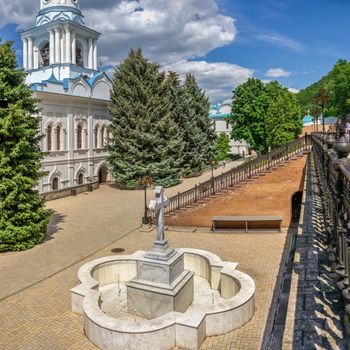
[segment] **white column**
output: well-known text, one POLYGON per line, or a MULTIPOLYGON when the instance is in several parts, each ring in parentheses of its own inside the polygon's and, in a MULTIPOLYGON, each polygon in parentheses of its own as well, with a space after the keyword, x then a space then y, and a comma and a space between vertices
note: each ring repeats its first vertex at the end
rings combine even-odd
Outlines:
POLYGON ((93 42, 93 69, 96 70, 97 70, 98 63, 97 60, 98 59, 97 56, 97 40, 96 38, 93 42))
POLYGON ((69 27, 67 27, 65 28, 66 36, 66 63, 72 63, 72 57, 71 50, 72 52, 71 36, 71 32, 69 27))
POLYGON ((21 39, 23 40, 23 68, 26 69, 28 68, 28 39, 26 38, 21 39))
POLYGON ((74 31, 72 31, 72 43, 71 47, 72 49, 71 48, 72 61, 71 59, 72 64, 76 64, 76 36, 74 31))
POLYGON ((49 43, 50 49, 50 65, 54 64, 55 62, 55 34, 53 29, 50 29, 49 34, 50 32, 50 45, 49 43))
POLYGON ((88 40, 88 68, 91 69, 93 68, 93 40, 94 39, 90 38, 88 40))
POLYGON ((62 28, 61 35, 61 54, 60 52, 61 56, 61 63, 65 63, 65 32, 62 28))
POLYGON ((34 69, 40 68, 39 67, 39 55, 40 53, 38 47, 34 46, 34 50, 33 48, 34 54, 34 69))
POLYGON ((30 37, 28 39, 28 69, 33 69, 33 39, 34 38, 30 37))
POLYGON ((60 30, 59 28, 55 28, 55 63, 61 63, 61 58, 60 54, 61 50, 61 45, 60 30))

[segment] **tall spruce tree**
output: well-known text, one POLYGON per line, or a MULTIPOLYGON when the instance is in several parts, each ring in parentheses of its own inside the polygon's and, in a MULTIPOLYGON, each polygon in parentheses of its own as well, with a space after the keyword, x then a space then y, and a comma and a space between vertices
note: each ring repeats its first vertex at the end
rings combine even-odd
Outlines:
POLYGON ((46 232, 49 217, 49 213, 45 208, 37 190, 35 189, 41 176, 41 160, 43 156, 40 150, 39 144, 40 138, 39 133, 39 119, 35 116, 38 112, 36 105, 37 101, 31 97, 31 91, 24 82, 25 74, 22 70, 17 69, 15 53, 10 42, 2 43, 0 39, 0 251, 29 249, 42 240, 46 232))
POLYGON ((183 167, 185 174, 190 176, 201 172, 207 167, 211 160, 215 159, 216 153, 215 141, 216 137, 215 132, 211 125, 208 115, 210 104, 208 99, 203 91, 199 87, 193 74, 187 74, 183 88, 183 113, 187 116, 188 124, 184 134, 184 141, 185 147, 183 167))
POLYGON ((137 187, 137 180, 143 177, 150 176, 156 184, 168 187, 178 183, 181 175, 182 151, 182 140, 180 131, 171 117, 169 104, 168 91, 165 81, 165 74, 161 72, 159 64, 150 62, 142 56, 142 52, 139 48, 137 51, 131 50, 129 57, 117 67, 113 77, 113 88, 109 110, 112 120, 110 131, 112 135, 109 145, 110 156, 108 158, 114 177, 119 185, 129 188, 137 187))

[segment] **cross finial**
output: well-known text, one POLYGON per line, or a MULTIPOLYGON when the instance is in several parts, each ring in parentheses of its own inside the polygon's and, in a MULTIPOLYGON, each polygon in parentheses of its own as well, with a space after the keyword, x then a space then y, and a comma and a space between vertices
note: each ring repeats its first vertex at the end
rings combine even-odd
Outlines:
POLYGON ((170 249, 167 242, 165 238, 164 210, 169 204, 169 199, 164 196, 164 188, 161 186, 156 186, 155 190, 156 198, 155 200, 151 200, 149 204, 149 209, 155 212, 156 228, 156 239, 153 250, 148 253, 147 257, 163 260, 167 260, 177 252, 173 249, 170 249))

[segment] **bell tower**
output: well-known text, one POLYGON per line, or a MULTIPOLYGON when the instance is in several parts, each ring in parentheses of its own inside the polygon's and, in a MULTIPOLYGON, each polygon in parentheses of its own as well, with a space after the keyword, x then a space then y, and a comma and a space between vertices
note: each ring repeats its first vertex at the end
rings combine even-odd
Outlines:
POLYGON ((23 42, 23 67, 28 72, 27 81, 28 84, 39 83, 53 77, 58 81, 62 81, 67 78, 73 78, 79 75, 92 76, 96 73, 98 64, 97 61, 97 40, 101 34, 85 26, 84 17, 79 7, 79 0, 40 0, 40 9, 37 15, 35 27, 21 33, 21 38, 23 42))

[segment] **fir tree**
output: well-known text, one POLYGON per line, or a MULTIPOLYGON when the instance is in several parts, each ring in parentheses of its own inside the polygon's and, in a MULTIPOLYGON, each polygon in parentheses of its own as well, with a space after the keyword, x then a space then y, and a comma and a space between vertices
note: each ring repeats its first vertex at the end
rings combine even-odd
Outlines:
POLYGON ((208 113, 210 105, 209 101, 204 92, 199 87, 194 76, 192 74, 188 74, 183 86, 184 102, 183 104, 184 108, 183 112, 187 117, 189 124, 184 134, 184 141, 185 147, 183 167, 185 174, 190 175, 202 172, 215 157, 216 155, 215 144, 216 136, 208 117, 208 113))
POLYGON ((176 124, 171 118, 168 95, 168 91, 165 81, 165 74, 161 72, 159 64, 150 62, 144 58, 140 49, 136 51, 131 51, 128 58, 117 67, 113 77, 113 88, 109 110, 112 120, 110 131, 112 135, 109 145, 110 155, 108 159, 115 179, 122 186, 129 188, 136 188, 138 179, 147 176, 152 177, 154 183, 167 187, 176 184, 180 181, 182 157, 182 141, 180 132, 176 124))
POLYGON ((39 180, 42 175, 40 171, 41 165, 40 161, 44 155, 40 152, 39 141, 39 119, 35 116, 38 112, 36 105, 37 101, 31 97, 31 90, 24 84, 25 72, 17 69, 15 53, 10 42, 2 43, 0 42, 0 251, 13 250, 20 250, 30 248, 42 240, 46 232, 49 217, 49 213, 45 208, 37 190, 35 189, 39 180))

